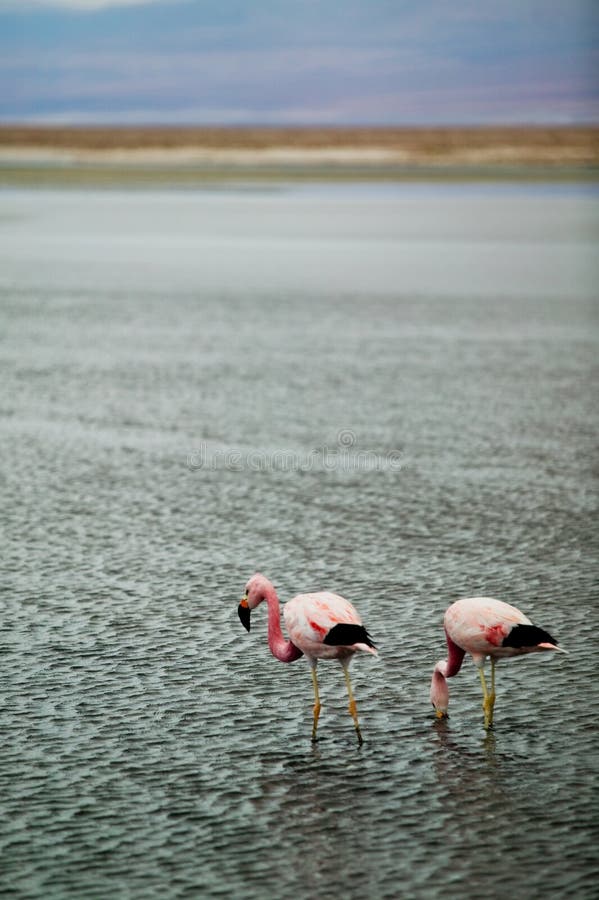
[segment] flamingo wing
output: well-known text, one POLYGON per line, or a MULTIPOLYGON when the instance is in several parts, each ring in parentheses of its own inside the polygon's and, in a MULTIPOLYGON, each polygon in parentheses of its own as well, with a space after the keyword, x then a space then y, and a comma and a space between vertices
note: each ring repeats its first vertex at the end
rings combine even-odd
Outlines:
POLYGON ((356 649, 375 649, 354 606, 347 600, 339 595, 329 592, 319 593, 298 595, 284 605, 284 617, 286 626, 292 641, 310 657, 334 658, 341 650, 356 649))
MULTIPOLYGON (((488 654, 493 653, 503 646, 508 646, 510 634, 520 630, 522 626, 534 627, 529 619, 516 608, 496 599, 480 597, 460 600, 451 605, 446 612, 444 621, 447 634, 459 647, 472 654, 488 654)), ((520 632, 525 641, 526 637, 524 630, 520 632)))

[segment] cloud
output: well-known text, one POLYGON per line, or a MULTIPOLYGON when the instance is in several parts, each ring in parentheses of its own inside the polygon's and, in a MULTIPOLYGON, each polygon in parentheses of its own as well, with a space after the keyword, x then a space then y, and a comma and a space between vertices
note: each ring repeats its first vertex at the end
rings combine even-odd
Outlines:
POLYGON ((412 0, 243 0, 21 0, 0 0, 0 118, 7 120, 42 118, 117 120, 224 122, 375 122, 380 123, 470 121, 596 120, 599 116, 599 58, 593 35, 597 17, 585 0, 507 0, 499 5, 468 0, 432 0, 427 4, 412 0))

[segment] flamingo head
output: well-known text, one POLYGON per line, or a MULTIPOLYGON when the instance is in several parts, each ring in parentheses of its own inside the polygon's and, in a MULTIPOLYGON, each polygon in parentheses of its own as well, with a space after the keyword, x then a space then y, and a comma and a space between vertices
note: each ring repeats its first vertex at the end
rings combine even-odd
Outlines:
POLYGON ((238 615, 243 625, 249 633, 250 629, 250 621, 251 611, 257 607, 265 597, 267 588, 271 585, 266 578, 257 572, 246 584, 244 595, 238 606, 238 615))
POLYGON ((432 679, 430 693, 431 702, 435 710, 436 717, 440 719, 448 717, 449 691, 447 681, 443 674, 437 669, 435 669, 432 679))

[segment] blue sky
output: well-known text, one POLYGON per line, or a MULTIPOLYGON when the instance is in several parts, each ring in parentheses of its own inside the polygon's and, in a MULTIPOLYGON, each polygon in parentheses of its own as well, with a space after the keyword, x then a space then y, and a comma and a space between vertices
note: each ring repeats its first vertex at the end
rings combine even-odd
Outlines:
POLYGON ((84 0, 0 0, 0 120, 65 123, 318 124, 447 124, 599 122, 599 3, 589 0, 317 0, 84 0))

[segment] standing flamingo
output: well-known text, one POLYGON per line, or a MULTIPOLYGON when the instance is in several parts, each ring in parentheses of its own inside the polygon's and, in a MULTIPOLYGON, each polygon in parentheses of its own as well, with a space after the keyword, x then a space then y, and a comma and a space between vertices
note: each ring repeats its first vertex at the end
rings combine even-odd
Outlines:
POLYGON ((282 662, 292 662, 305 654, 310 664, 314 691, 312 742, 317 741, 317 726, 321 708, 316 670, 318 659, 338 659, 343 667, 349 699, 349 711, 353 719, 359 744, 362 740, 355 701, 350 680, 348 667, 354 653, 359 650, 377 655, 377 651, 352 604, 344 598, 331 592, 323 592, 298 595, 285 603, 283 613, 286 626, 291 639, 286 641, 281 629, 279 600, 273 584, 261 573, 256 573, 247 583, 244 596, 238 607, 239 618, 246 629, 250 631, 250 614, 264 599, 268 604, 268 642, 272 654, 282 662))
POLYGON ((490 598, 468 598, 456 601, 447 610, 444 617, 444 624, 449 654, 447 659, 436 664, 432 679, 430 697, 438 718, 446 718, 449 701, 449 691, 446 679, 455 676, 460 670, 465 653, 470 653, 479 671, 483 694, 483 706, 486 728, 492 727, 495 698, 495 660, 541 651, 563 651, 546 631, 534 625, 520 610, 501 601, 490 598), (484 665, 487 655, 491 660, 491 691, 487 689, 484 672, 484 665))

